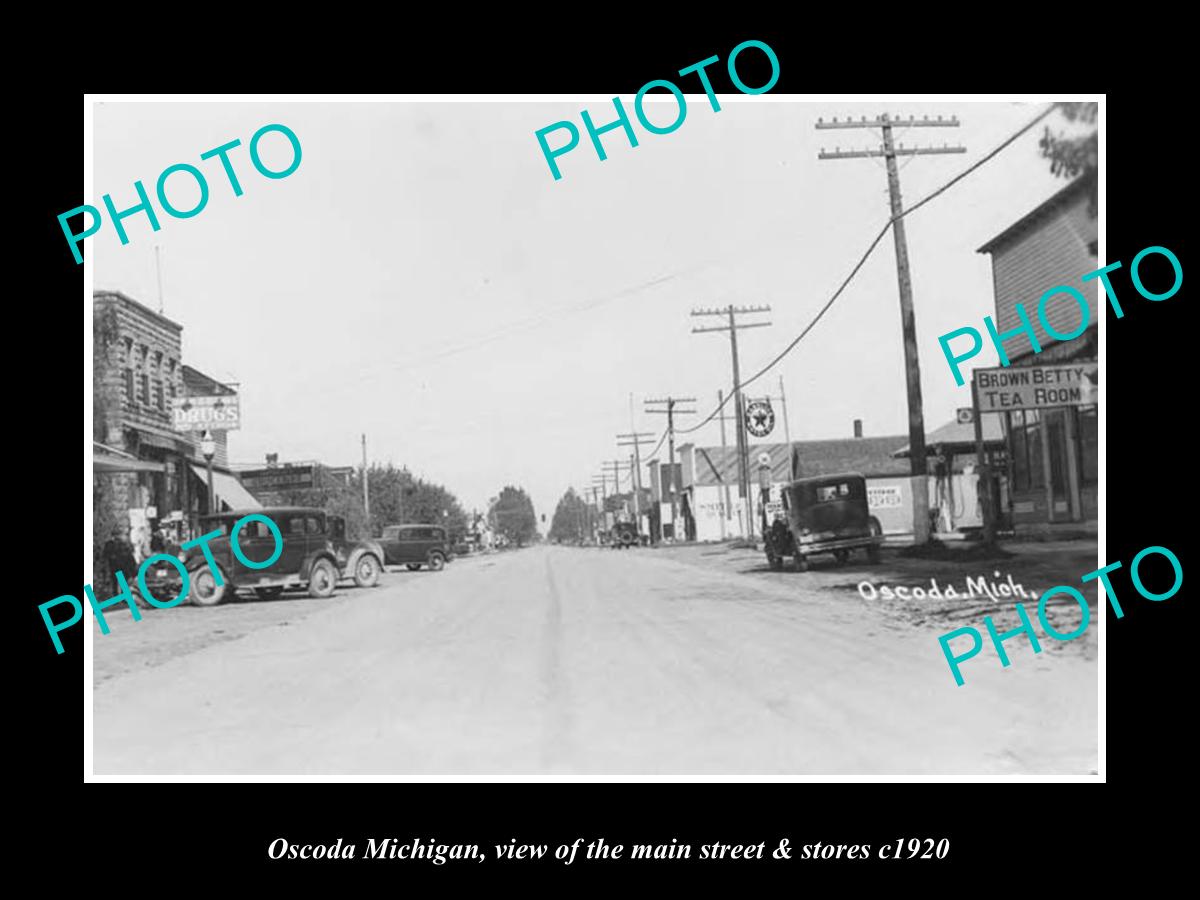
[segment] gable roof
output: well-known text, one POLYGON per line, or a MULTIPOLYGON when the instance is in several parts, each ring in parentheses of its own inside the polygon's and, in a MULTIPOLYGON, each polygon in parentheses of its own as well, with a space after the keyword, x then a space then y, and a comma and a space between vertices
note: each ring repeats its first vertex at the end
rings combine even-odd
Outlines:
MULTIPOLYGON (((892 456, 907 443, 906 435, 879 437, 850 438, 767 444, 751 444, 748 449, 751 481, 757 483, 760 454, 767 453, 770 458, 772 483, 792 481, 793 454, 799 467, 798 477, 805 477, 856 472, 867 477, 904 476, 910 474, 908 463, 892 456)), ((737 447, 703 447, 695 446, 693 468, 695 484, 702 486, 737 483, 737 447)), ((681 451, 692 446, 686 444, 681 451)))
MULTIPOLYGON (((932 453, 934 445, 941 445, 947 450, 953 453, 973 453, 975 448, 974 423, 964 424, 952 419, 926 436, 927 453, 932 453)), ((982 434, 985 446, 999 446, 1004 444, 1004 436, 999 414, 984 414, 982 418, 982 434)), ((909 454, 909 445, 907 440, 901 449, 895 452, 894 456, 907 458, 909 454)))
POLYGON ((1085 196, 1084 189, 1088 180, 1080 176, 1068 184, 979 248, 976 253, 990 253, 1007 245, 1014 239, 1058 209, 1075 201, 1077 196, 1085 196))

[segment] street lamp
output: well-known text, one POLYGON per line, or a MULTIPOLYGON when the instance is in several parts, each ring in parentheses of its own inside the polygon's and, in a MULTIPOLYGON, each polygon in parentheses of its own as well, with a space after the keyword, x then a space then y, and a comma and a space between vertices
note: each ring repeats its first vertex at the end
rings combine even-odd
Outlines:
POLYGON ((215 513, 215 496, 213 482, 213 460, 216 450, 216 445, 211 433, 205 430, 200 445, 201 452, 205 459, 207 470, 208 498, 209 514, 215 513))

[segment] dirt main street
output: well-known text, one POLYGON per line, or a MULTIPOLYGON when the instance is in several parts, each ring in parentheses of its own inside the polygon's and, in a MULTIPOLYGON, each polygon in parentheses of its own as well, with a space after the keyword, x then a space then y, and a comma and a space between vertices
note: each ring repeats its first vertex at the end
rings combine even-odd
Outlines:
POLYGON ((817 578, 790 572, 756 576, 677 553, 539 547, 455 561, 442 573, 392 573, 373 590, 342 589, 332 600, 290 599, 198 609, 153 611, 137 624, 114 614, 111 635, 95 638, 94 757, 96 775, 345 775, 366 777, 643 774, 648 775, 921 775, 953 778, 1008 774, 1086 775, 1096 768, 1097 668, 1093 653, 1032 652, 1025 637, 1007 642, 1012 665, 1002 669, 991 646, 964 666, 966 685, 957 688, 936 639, 941 628, 919 627, 817 578))

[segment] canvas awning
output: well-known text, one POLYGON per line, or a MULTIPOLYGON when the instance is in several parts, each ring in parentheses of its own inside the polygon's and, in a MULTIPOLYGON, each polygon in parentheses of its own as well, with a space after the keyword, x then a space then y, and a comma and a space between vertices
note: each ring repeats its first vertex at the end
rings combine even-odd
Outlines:
MULTIPOLYGON (((213 475, 213 488, 218 501, 232 510, 249 509, 259 509, 263 508, 261 503, 251 495, 233 475, 214 470, 213 475)), ((207 472, 204 467, 193 464, 191 468, 200 480, 207 485, 207 472)))

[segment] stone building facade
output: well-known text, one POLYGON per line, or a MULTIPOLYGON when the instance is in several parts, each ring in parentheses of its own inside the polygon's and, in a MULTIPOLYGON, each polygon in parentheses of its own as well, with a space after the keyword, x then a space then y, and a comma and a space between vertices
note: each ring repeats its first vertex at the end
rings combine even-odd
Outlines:
MULTIPOLYGON (((160 520, 175 512, 189 524, 208 509, 206 489, 195 468, 205 463, 199 447, 200 434, 174 431, 172 405, 174 398, 198 392, 196 384, 217 383, 182 362, 182 326, 118 291, 95 291, 93 299, 93 441, 105 448, 160 466, 154 470, 94 472, 96 518, 140 528, 150 508, 160 520)), ((214 468, 227 473, 227 433, 215 432, 214 468)))

